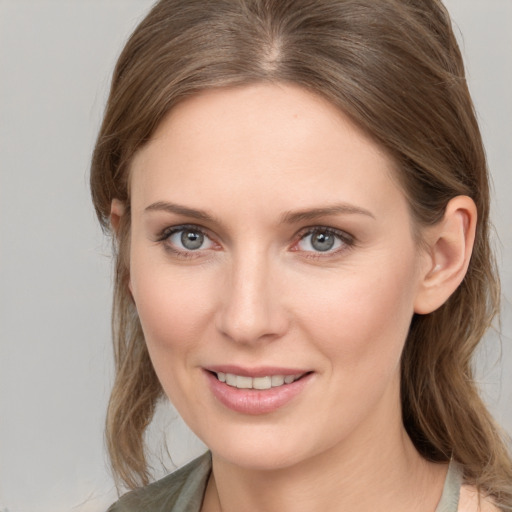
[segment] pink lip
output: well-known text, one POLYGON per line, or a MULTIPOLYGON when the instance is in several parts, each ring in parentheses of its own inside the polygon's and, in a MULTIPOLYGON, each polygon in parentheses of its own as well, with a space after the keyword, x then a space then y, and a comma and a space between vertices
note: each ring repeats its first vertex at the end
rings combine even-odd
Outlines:
POLYGON ((275 411, 287 404, 302 392, 314 374, 308 373, 298 380, 290 384, 272 388, 266 390, 240 389, 233 387, 221 382, 210 372, 214 371, 246 376, 293 375, 305 373, 301 370, 295 371, 289 369, 269 368, 260 368, 255 371, 244 370, 231 366, 222 366, 215 370, 211 368, 204 372, 207 378, 210 389, 219 402, 229 409, 242 414, 255 415, 267 414, 275 411))

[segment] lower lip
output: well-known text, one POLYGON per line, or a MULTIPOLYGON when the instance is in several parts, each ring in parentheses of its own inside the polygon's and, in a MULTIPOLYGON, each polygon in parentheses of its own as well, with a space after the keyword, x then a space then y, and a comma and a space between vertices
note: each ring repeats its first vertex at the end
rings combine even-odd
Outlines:
POLYGON ((240 389, 228 385, 219 381, 210 371, 205 371, 212 393, 223 405, 232 410, 239 413, 251 415, 258 415, 271 413, 279 409, 287 404, 303 391, 303 390, 312 377, 312 373, 306 375, 293 383, 280 386, 264 390, 244 389, 240 389))

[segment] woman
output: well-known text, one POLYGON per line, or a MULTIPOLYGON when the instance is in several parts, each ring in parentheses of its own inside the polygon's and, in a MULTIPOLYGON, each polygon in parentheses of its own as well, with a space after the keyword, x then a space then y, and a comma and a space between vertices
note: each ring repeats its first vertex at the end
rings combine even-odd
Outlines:
POLYGON ((107 440, 114 471, 134 492, 123 497, 111 510, 239 511, 268 510, 408 510, 429 511, 512 510, 512 465, 507 449, 472 380, 471 356, 498 308, 498 283, 488 240, 489 191, 485 156, 450 19, 439 0, 355 0, 168 0, 158 2, 129 40, 117 63, 105 116, 93 157, 91 179, 93 199, 101 224, 115 234, 117 262, 113 321, 117 373, 107 419, 107 440), (211 451, 176 473, 150 486, 142 437, 161 395, 166 394, 194 432, 211 451))

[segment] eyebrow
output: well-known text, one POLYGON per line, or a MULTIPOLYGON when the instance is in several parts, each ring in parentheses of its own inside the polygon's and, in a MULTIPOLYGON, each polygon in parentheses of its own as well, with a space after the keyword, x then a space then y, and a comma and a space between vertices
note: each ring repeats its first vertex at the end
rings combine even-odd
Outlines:
POLYGON ((152 204, 145 208, 145 212, 160 211, 164 211, 170 213, 186 216, 192 218, 206 222, 216 222, 216 219, 205 211, 197 209, 190 208, 185 206, 173 203, 163 201, 159 201, 152 204))
POLYGON ((357 206, 343 203, 325 207, 286 212, 282 217, 282 222, 290 224, 314 220, 322 217, 343 214, 355 214, 368 216, 375 219, 375 216, 368 210, 357 206))
MULTIPOLYGON (((332 206, 285 212, 281 218, 281 223, 292 224, 307 221, 311 221, 322 217, 343 214, 355 214, 364 215, 375 219, 375 217, 369 210, 345 203, 332 205, 332 206)), ((158 201, 145 208, 145 212, 162 211, 174 214, 181 215, 196 219, 201 221, 220 224, 220 222, 204 210, 190 208, 185 206, 174 203, 162 201, 158 201)))

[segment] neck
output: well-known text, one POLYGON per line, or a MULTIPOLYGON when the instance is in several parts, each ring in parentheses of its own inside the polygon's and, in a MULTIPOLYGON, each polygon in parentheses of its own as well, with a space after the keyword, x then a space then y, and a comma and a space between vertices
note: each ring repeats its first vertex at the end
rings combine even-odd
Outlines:
POLYGON ((233 512, 242 510, 246 512, 309 512, 314 509, 326 512, 339 512, 349 510, 364 512, 379 510, 392 510, 396 512, 434 512, 441 495, 447 467, 425 461, 418 453, 404 430, 399 414, 392 425, 388 423, 386 429, 381 428, 382 423, 359 428, 350 438, 301 462, 289 467, 269 470, 256 470, 235 465, 213 454, 213 471, 205 497, 203 512, 233 512))

